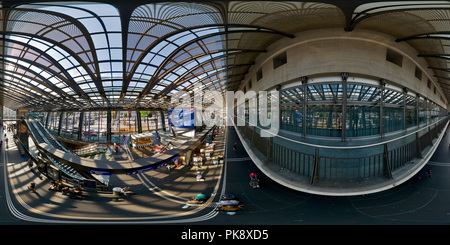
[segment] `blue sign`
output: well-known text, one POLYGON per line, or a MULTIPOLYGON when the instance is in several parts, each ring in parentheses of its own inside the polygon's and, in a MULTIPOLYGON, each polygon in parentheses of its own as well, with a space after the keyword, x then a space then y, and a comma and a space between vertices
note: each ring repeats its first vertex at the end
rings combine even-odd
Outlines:
POLYGON ((194 108, 169 108, 168 111, 168 122, 169 126, 185 128, 192 129, 194 129, 195 117, 195 112, 194 108))
POLYGON ((151 166, 150 167, 138 170, 128 171, 124 174, 129 175, 141 173, 147 171, 154 170, 167 165, 167 162, 163 162, 163 163, 157 165, 151 166))
POLYGON ((88 171, 92 174, 99 175, 111 175, 111 172, 105 171, 93 170, 88 171))

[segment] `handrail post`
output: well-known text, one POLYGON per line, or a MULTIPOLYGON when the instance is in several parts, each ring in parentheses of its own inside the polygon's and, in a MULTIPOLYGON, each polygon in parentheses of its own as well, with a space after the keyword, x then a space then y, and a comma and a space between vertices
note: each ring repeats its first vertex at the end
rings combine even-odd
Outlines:
POLYGON ((253 147, 254 146, 254 142, 255 136, 256 126, 254 126, 251 134, 250 147, 253 147))
POLYGON ((416 138, 415 142, 416 140, 417 153, 417 157, 419 158, 423 158, 421 147, 420 141, 419 139, 419 135, 417 131, 416 134, 416 138))
POLYGON ((349 74, 348 72, 345 72, 341 73, 343 92, 342 107, 342 111, 341 130, 341 141, 346 141, 346 137, 347 119, 347 80, 349 76, 349 74))
POLYGON ((310 180, 311 185, 314 185, 318 177, 319 163, 319 149, 321 148, 315 147, 315 151, 313 161, 313 166, 312 170, 311 181, 310 180))
POLYGON ((271 154, 272 156, 273 141, 273 137, 270 137, 267 144, 268 144, 267 148, 266 157, 266 161, 264 162, 270 162, 272 157, 271 154))
POLYGON ((384 144, 383 161, 383 165, 384 173, 386 173, 391 180, 393 178, 391 169, 389 159, 389 153, 387 143, 384 144))

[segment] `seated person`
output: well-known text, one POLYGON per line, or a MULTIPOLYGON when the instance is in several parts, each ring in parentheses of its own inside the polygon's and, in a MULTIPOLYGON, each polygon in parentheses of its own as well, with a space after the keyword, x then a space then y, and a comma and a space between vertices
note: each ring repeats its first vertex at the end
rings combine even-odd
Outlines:
POLYGON ((82 189, 79 187, 74 187, 72 190, 75 195, 80 196, 82 195, 82 189))
POLYGON ((130 187, 124 187, 123 189, 122 187, 121 193, 125 195, 126 196, 132 195, 136 193, 132 192, 130 187))
POLYGON ((204 181, 202 174, 198 171, 197 173, 196 180, 199 181, 204 181))
POLYGON ((69 195, 70 191, 70 188, 66 186, 67 187, 63 187, 62 190, 62 194, 65 195, 69 195))
POLYGON ((49 190, 55 190, 55 191, 59 189, 59 186, 55 183, 57 182, 51 181, 50 185, 49 190))
POLYGON ((67 195, 72 198, 79 196, 81 196, 82 192, 81 188, 77 187, 72 188, 66 187, 65 186, 62 190, 62 194, 65 195, 67 195))

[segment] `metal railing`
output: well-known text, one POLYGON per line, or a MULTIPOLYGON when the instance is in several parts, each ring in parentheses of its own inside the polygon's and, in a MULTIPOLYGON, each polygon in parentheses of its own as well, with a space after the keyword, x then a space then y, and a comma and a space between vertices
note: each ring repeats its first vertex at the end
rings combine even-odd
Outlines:
POLYGON ((245 126, 235 126, 253 151, 257 150, 259 155, 266 164, 273 164, 290 172, 295 173, 308 179, 312 186, 326 181, 343 182, 358 180, 364 180, 381 177, 390 179, 405 166, 413 163, 413 159, 421 159, 433 145, 433 141, 439 137, 439 133, 445 128, 448 122, 447 116, 420 128, 389 139, 381 137, 379 142, 374 143, 349 146, 337 145, 320 145, 301 141, 278 134, 271 137, 261 137, 261 130, 269 131, 244 121, 245 126))

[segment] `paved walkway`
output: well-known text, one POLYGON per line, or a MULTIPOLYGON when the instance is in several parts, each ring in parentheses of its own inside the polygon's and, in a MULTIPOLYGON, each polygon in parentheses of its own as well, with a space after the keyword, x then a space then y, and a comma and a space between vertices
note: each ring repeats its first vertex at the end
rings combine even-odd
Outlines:
MULTIPOLYGON (((174 220, 181 221, 188 218, 194 221, 211 210, 204 207, 183 209, 185 202, 197 194, 204 193, 214 198, 221 180, 222 165, 217 166, 212 164, 210 160, 198 170, 191 166, 182 166, 169 170, 165 167, 135 175, 110 175, 110 186, 115 187, 129 186, 136 194, 129 197, 115 196, 112 191, 83 191, 83 198, 70 198, 56 191, 48 190, 51 181, 38 171, 36 166, 30 169, 26 166, 27 158, 20 155, 14 143, 10 140, 8 150, 2 149, 1 156, 1 166, 5 166, 4 180, 11 188, 6 189, 5 196, 11 197, 8 201, 8 207, 15 216, 14 220, 20 219, 29 221, 54 223, 61 222, 93 221, 128 222, 158 222, 174 220), (197 171, 201 171, 206 181, 200 182, 196 181, 197 171), (32 193, 27 187, 30 182, 36 183, 36 192, 32 193)), ((216 148, 212 156, 223 155, 224 143, 224 133, 215 138, 216 148)), ((0 222, 8 222, 8 218, 0 217, 0 222)), ((12 135, 8 135, 12 140, 12 135)))
POLYGON ((223 179, 227 179, 224 186, 220 188, 237 196, 244 205, 244 209, 233 216, 212 212, 212 207, 201 210, 193 209, 182 209, 184 199, 189 198, 198 191, 214 189, 217 182, 209 183, 208 177, 216 178, 213 173, 219 174, 219 169, 208 164, 207 182, 194 182, 195 170, 187 168, 180 169, 169 172, 162 169, 142 175, 126 176, 115 180, 120 187, 122 182, 131 185, 139 194, 128 199, 115 197, 110 193, 89 193, 85 199, 79 200, 64 198, 58 193, 49 192, 46 188, 48 181, 44 178, 40 179, 36 172, 28 171, 24 164, 25 160, 11 148, 6 155, 0 152, 0 174, 3 183, 9 178, 4 174, 11 173, 10 178, 20 198, 28 202, 22 204, 17 201, 11 189, 0 188, 0 220, 2 224, 40 224, 44 222, 74 222, 73 215, 90 215, 94 218, 102 217, 104 221, 111 217, 123 222, 129 214, 130 220, 144 224, 171 224, 171 222, 188 225, 178 233, 170 228, 176 241, 182 231, 187 231, 192 223, 203 225, 229 225, 225 228, 235 228, 235 224, 250 225, 356 225, 422 225, 450 224, 450 191, 449 187, 450 165, 450 134, 445 135, 435 153, 425 168, 410 180, 392 189, 367 195, 344 197, 334 197, 314 195, 291 190, 273 181, 258 170, 244 151, 233 152, 231 148, 233 143, 238 141, 239 149, 243 149, 235 132, 231 129, 227 137, 230 143, 226 145, 228 154, 226 166, 223 170, 223 179), (251 170, 257 172, 261 181, 261 189, 252 189, 248 184, 248 174, 251 170), (24 186, 31 180, 40 181, 37 194, 30 194, 24 186), (426 177, 425 169, 433 169, 432 177, 426 177), (38 214, 27 209, 34 208, 48 213, 38 214), (160 188, 152 187, 145 177, 160 188), (7 154, 9 160, 6 166, 4 159, 7 154), (68 219, 56 215, 71 215, 68 219), (159 191, 151 192, 152 188, 159 191))

